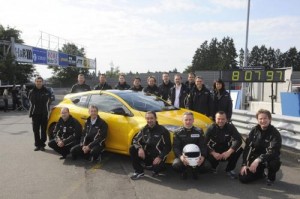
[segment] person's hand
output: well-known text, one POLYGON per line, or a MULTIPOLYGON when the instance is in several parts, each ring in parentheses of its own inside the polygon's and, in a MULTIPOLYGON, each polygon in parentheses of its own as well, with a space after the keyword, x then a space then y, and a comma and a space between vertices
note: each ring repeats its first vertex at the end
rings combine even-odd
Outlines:
POLYGON ((251 164, 249 168, 249 170, 253 173, 255 173, 258 166, 260 162, 260 159, 255 159, 251 164))
POLYGON ((183 154, 180 156, 180 159, 185 166, 189 165, 189 164, 186 158, 188 157, 183 154))
POLYGON ((203 161, 204 163, 205 158, 202 156, 200 157, 199 158, 197 162, 198 167, 199 166, 202 165, 203 161))
POLYGON ((153 165, 159 165, 161 163, 162 159, 160 157, 156 157, 153 161, 153 165))
POLYGON ((221 154, 222 155, 222 159, 225 160, 227 160, 234 151, 234 150, 230 148, 230 149, 226 151, 221 154))
POLYGON ((240 174, 243 175, 247 175, 247 168, 248 170, 247 166, 243 166, 240 171, 240 174))
POLYGON ((217 160, 221 160, 222 159, 222 155, 221 154, 214 151, 210 153, 212 154, 211 155, 217 160))
POLYGON ((60 147, 64 147, 65 146, 63 141, 61 140, 60 139, 57 143, 58 146, 60 147))
POLYGON ((90 149, 91 150, 89 146, 83 146, 82 149, 84 153, 85 154, 89 153, 90 149))
POLYGON ((145 150, 144 152, 143 148, 139 148, 138 151, 138 157, 142 158, 140 159, 145 159, 145 150))

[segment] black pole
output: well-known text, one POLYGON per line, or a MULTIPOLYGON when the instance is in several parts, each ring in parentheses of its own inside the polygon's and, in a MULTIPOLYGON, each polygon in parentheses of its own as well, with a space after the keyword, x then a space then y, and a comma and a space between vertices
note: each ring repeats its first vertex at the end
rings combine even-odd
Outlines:
POLYGON ((274 100, 275 98, 273 88, 273 81, 271 84, 271 97, 270 95, 271 99, 271 106, 272 114, 274 114, 274 100))

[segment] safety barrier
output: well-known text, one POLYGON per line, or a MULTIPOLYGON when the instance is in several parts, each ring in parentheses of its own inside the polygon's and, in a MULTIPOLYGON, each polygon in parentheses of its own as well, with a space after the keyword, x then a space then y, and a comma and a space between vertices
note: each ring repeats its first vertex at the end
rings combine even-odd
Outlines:
MULTIPOLYGON (((299 117, 295 117, 279 115, 272 115, 272 125, 273 125, 278 129, 281 134, 282 138, 282 144, 285 146, 295 149, 300 150, 300 119, 299 117)), ((253 113, 243 110, 234 110, 233 112, 232 121, 241 134, 246 135, 250 132, 251 128, 255 126, 257 122, 255 114, 257 113, 253 113)))

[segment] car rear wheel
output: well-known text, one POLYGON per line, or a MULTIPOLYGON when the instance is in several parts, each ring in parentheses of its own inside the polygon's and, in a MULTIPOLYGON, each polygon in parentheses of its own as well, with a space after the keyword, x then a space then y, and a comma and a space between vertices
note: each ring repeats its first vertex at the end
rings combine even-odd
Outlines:
POLYGON ((55 135, 53 132, 55 127, 56 123, 52 123, 49 128, 48 130, 48 134, 49 140, 50 140, 54 139, 55 135))

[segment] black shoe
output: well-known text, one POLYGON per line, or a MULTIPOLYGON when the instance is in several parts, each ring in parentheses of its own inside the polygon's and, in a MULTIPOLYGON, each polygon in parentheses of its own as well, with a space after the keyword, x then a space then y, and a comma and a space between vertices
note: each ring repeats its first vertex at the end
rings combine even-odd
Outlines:
POLYGON ((141 173, 134 172, 132 176, 130 177, 132 180, 136 180, 144 176, 144 173, 143 172, 141 173))
POLYGON ((45 148, 44 147, 40 147, 41 152, 42 151, 45 151, 45 148))
POLYGON ((154 172, 154 170, 152 173, 152 177, 158 177, 159 176, 159 172, 154 172))
POLYGON ((272 186, 274 183, 275 182, 269 179, 267 179, 266 183, 268 186, 272 186))
POLYGON ((61 160, 66 159, 66 155, 65 157, 64 155, 59 158, 61 160))
POLYGON ((40 149, 40 147, 36 147, 35 146, 34 151, 39 151, 40 149))
POLYGON ((185 171, 181 173, 181 178, 182 180, 186 180, 188 177, 187 172, 185 171))
POLYGON ((237 179, 238 176, 237 175, 235 171, 233 170, 229 171, 226 172, 228 176, 232 179, 237 179))
POLYGON ((98 158, 94 158, 94 157, 93 155, 90 159, 90 162, 94 163, 101 162, 101 155, 99 155, 98 158))
POLYGON ((194 180, 198 180, 198 173, 195 171, 193 171, 192 174, 192 176, 194 180))

